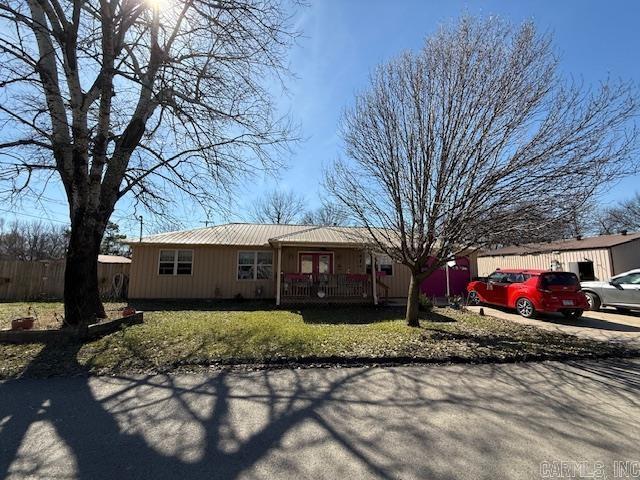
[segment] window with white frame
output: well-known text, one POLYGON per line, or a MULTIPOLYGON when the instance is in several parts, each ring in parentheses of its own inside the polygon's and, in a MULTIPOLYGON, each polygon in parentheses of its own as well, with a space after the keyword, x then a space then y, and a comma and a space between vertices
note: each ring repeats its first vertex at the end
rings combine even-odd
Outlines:
MULTIPOLYGON (((384 273, 387 276, 393 276, 393 260, 389 256, 385 255, 376 255, 376 271, 384 273)), ((371 256, 368 254, 366 254, 366 270, 367 274, 371 274, 371 256)))
POLYGON ((193 255, 193 250, 162 249, 164 250, 160 250, 159 259, 159 266, 158 271, 159 275, 192 275, 193 255))
POLYGON ((238 255, 238 259, 237 280, 260 280, 273 278, 273 252, 269 251, 241 251, 238 255))
POLYGON ((378 270, 384 273, 388 276, 393 276, 393 261, 390 257, 385 255, 382 255, 377 257, 378 270))

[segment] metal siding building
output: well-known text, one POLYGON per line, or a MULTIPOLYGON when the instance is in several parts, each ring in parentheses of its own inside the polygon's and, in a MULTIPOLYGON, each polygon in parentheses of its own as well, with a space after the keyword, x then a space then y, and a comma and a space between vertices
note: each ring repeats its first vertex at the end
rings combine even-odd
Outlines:
MULTIPOLYGON (((498 268, 505 269, 554 269, 566 271, 572 271, 579 274, 592 268, 594 280, 605 280, 615 275, 634 268, 640 268, 640 233, 628 234, 609 235, 551 242, 544 244, 531 244, 504 248, 482 253, 478 256, 478 276, 487 276, 498 268)), ((585 281, 591 278, 580 278, 585 281)))

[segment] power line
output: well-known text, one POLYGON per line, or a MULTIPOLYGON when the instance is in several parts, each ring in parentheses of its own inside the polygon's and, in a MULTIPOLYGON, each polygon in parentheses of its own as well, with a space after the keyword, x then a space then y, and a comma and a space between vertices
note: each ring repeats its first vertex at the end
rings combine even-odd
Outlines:
MULTIPOLYGON (((21 212, 16 212, 8 209, 4 209, 0 208, 0 211, 6 212, 18 216, 23 216, 32 218, 40 220, 44 220, 42 216, 34 215, 21 212)), ((55 219, 48 217, 47 220, 51 222, 54 222, 67 225, 71 222, 67 221, 64 221, 55 219)))

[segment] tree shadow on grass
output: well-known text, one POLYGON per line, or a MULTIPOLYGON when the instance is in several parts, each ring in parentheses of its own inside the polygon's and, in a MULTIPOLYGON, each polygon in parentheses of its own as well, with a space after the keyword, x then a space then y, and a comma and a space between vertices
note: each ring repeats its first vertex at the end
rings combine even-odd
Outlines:
POLYGON ((266 300, 249 300, 219 299, 217 300, 130 300, 129 305, 134 307, 138 310, 147 311, 236 311, 276 310, 274 299, 266 300))
MULTIPOLYGON (((50 478, 56 476, 93 479, 138 478, 236 479, 241 478, 450 478, 463 471, 472 477, 508 478, 516 461, 523 477, 536 475, 539 468, 536 445, 556 440, 558 458, 570 458, 571 452, 607 451, 626 459, 638 446, 628 433, 639 429, 640 419, 629 414, 639 408, 640 370, 637 364, 611 361, 596 363, 534 364, 527 366, 462 366, 433 368, 270 370, 185 376, 146 375, 93 378, 84 376, 9 381, 0 385, 0 478, 50 478)), ((65 362, 71 372, 82 373, 83 367, 76 360, 80 345, 71 344, 66 347, 47 345, 24 373, 41 374, 47 361, 65 362)))
POLYGON ((345 306, 335 305, 329 306, 311 305, 295 309, 289 311, 301 315, 304 323, 311 324, 367 324, 400 320, 404 319, 404 308, 377 306, 370 305, 362 306, 345 306))
MULTIPOLYGON (((396 321, 405 321, 406 308, 393 306, 379 306, 367 305, 365 306, 332 306, 329 308, 325 306, 310 306, 291 311, 302 316, 304 322, 310 324, 369 324, 381 322, 396 321)), ((435 309, 428 311, 423 311, 419 312, 419 316, 420 320, 439 323, 449 323, 456 322, 455 318, 444 314, 435 309)))

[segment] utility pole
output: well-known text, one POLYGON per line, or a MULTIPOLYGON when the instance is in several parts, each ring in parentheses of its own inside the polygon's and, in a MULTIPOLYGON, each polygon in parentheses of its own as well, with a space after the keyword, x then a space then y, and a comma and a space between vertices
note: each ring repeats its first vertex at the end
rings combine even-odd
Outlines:
POLYGON ((141 214, 138 218, 139 222, 140 222, 139 239, 140 243, 142 241, 143 231, 143 217, 141 214))

